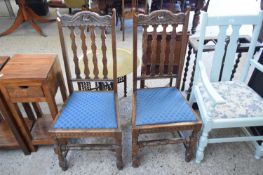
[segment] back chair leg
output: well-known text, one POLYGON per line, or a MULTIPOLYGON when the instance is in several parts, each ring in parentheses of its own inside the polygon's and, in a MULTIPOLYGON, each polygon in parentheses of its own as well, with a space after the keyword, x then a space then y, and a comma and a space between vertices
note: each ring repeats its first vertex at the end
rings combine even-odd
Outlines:
POLYGON ((117 146, 116 151, 116 165, 119 170, 122 170, 123 169, 123 165, 122 152, 122 135, 121 131, 118 135, 117 137, 116 135, 116 142, 117 146))
POLYGON ((198 130, 196 129, 195 128, 192 132, 191 137, 190 135, 189 141, 187 145, 185 156, 185 160, 186 162, 190 162, 193 159, 194 155, 195 146, 197 142, 197 140, 198 130))
POLYGON ((203 160, 204 156, 204 150, 208 143, 208 135, 210 130, 209 130, 207 126, 206 127, 204 123, 203 126, 201 137, 200 137, 198 146, 196 154, 196 163, 200 163, 203 160))
POLYGON ((139 150, 138 139, 139 135, 139 131, 137 130, 132 130, 132 165, 134 168, 138 167, 140 163, 139 160, 138 156, 139 150))
POLYGON ((61 170, 66 171, 68 168, 66 157, 66 153, 63 153, 63 151, 62 147, 66 145, 62 144, 66 142, 62 141, 62 142, 58 139, 56 139, 55 142, 55 147, 54 151, 58 156, 59 162, 59 166, 63 169, 61 170))

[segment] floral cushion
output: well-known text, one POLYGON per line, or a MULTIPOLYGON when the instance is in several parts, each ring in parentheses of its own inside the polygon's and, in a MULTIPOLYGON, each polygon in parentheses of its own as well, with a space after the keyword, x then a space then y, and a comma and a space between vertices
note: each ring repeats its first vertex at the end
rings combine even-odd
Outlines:
MULTIPOLYGON (((212 113, 210 117, 218 119, 231 118, 255 117, 263 117, 263 98, 258 95, 255 91, 242 82, 232 81, 227 81, 223 82, 216 82, 212 83, 212 85, 215 89, 221 96, 226 102, 227 103, 222 104, 218 104, 216 105, 214 110, 212 110, 212 113)), ((199 85, 198 86, 199 88, 204 100, 207 109, 211 108, 212 101, 209 97, 203 86, 199 85)))

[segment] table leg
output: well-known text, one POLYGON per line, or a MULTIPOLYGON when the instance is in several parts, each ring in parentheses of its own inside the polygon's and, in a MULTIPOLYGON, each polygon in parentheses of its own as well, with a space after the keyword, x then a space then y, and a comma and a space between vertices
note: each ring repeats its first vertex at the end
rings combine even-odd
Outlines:
POLYGON ((28 119, 34 122, 36 119, 31 107, 29 103, 22 103, 22 104, 27 115, 28 119))
POLYGON ((188 71, 189 64, 191 56, 192 51, 192 47, 190 43, 189 44, 188 49, 188 53, 185 67, 184 72, 183 80, 182 84, 181 91, 184 91, 185 87, 185 84, 188 71))
POLYGON ((127 76, 126 75, 122 78, 124 78, 124 97, 127 97, 127 76))
POLYGON ((140 88, 142 88, 142 90, 145 86, 145 80, 141 80, 140 83, 140 88))
POLYGON ((29 129, 23 118, 21 113, 17 105, 18 104, 7 102, 10 110, 14 116, 15 124, 16 122, 20 130, 20 132, 25 142, 26 142, 30 152, 34 152, 38 149, 32 143, 32 137, 29 129))
POLYGON ((240 59, 242 55, 242 54, 243 53, 239 52, 236 60, 234 66, 234 68, 233 68, 230 80, 231 80, 231 82, 234 77, 235 72, 236 74, 236 70, 240 61, 240 59))
POLYGON ((37 118, 41 118, 43 115, 40 105, 37 103, 32 103, 32 105, 36 114, 37 118))
POLYGON ((196 31, 196 28, 199 23, 200 19, 200 12, 201 14, 200 10, 203 8, 204 4, 204 0, 197 0, 197 3, 195 7, 195 13, 193 19, 192 27, 191 31, 193 35, 196 31))
MULTIPOLYGON (((21 134, 18 128, 15 123, 16 123, 11 112, 12 111, 6 110, 9 109, 7 105, 4 101, 1 100, 3 99, 0 94, 0 104, 1 112, 4 118, 11 130, 19 145, 23 151, 25 155, 29 155, 31 152, 31 151, 27 146, 24 140, 23 139, 21 134)), ((0 121, 3 122, 5 121, 0 121)))
POLYGON ((13 23, 11 27, 4 32, 0 34, 0 37, 3 36, 7 35, 11 33, 17 29, 20 25, 21 24, 22 24, 24 20, 23 16, 22 11, 23 10, 19 9, 17 15, 17 16, 14 23, 13 23))
POLYGON ((41 35, 46 37, 47 35, 43 33, 43 32, 39 26, 37 25, 36 24, 33 20, 30 20, 28 21, 35 30, 36 31, 41 35))
POLYGON ((173 82, 173 78, 170 78, 169 86, 172 87, 173 82))
POLYGON ((188 92, 187 96, 187 100, 189 100, 192 89, 194 77, 195 69, 196 66, 197 52, 195 52, 195 58, 192 71, 191 76, 190 83, 189 84, 189 88, 187 94, 188 92))
POLYGON ((56 97, 52 96, 51 91, 50 92, 48 84, 44 84, 43 89, 45 96, 47 100, 47 104, 48 104, 51 115, 54 121, 54 118, 55 120, 57 113, 58 115, 58 111, 56 103, 55 98, 56 97))
MULTIPOLYGON (((67 98, 67 93, 65 84, 62 71, 60 67, 60 66, 57 66, 58 72, 57 76, 58 84, 60 88, 61 93, 63 101, 64 102, 66 102, 67 98)), ((60 65, 58 59, 56 60, 57 64, 58 65, 60 65)))

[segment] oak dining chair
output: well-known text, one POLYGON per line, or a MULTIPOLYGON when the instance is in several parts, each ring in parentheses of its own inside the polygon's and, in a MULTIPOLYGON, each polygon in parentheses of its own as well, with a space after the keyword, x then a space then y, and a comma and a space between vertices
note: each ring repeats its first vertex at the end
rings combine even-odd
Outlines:
POLYGON ((172 12, 165 10, 153 11, 150 15, 136 14, 134 12, 133 21, 133 92, 132 126, 132 163, 133 167, 139 167, 139 149, 148 146, 152 146, 170 144, 183 143, 186 148, 185 157, 185 161, 190 161, 193 157, 194 150, 197 140, 197 135, 201 127, 201 122, 195 113, 191 108, 181 93, 178 89, 180 85, 181 78, 180 78, 184 63, 184 57, 185 47, 182 47, 186 44, 188 36, 187 37, 188 30, 189 12, 174 14, 172 12), (176 87, 137 88, 137 82, 142 80, 146 81, 156 79, 169 79, 172 78, 176 78, 176 87), (164 133, 166 132, 178 132, 180 136, 179 138, 172 138, 145 140, 138 137, 141 135, 159 133, 164 133), (143 28, 142 39, 142 70, 140 74, 137 73, 137 65, 138 45, 140 46, 138 38, 138 29, 142 27, 143 28), (153 32, 150 33, 152 38, 149 44, 147 28, 150 26, 153 27, 153 32), (159 52, 157 50, 158 37, 161 37, 161 47, 159 52), (166 30, 169 25, 173 28, 169 34, 166 30), (159 33, 157 31, 158 26, 160 26, 164 29, 159 33), (190 136, 186 136, 184 131, 190 131, 190 136), (179 26, 183 27, 182 28, 181 32, 177 32, 179 26), (169 42, 167 45, 167 39, 169 42))
POLYGON ((55 141, 55 152, 58 156, 60 167, 65 171, 68 167, 66 156, 68 151, 71 149, 110 150, 116 153, 116 164, 118 169, 122 169, 123 165, 122 158, 122 133, 120 123, 120 117, 118 104, 117 87, 117 69, 116 46, 116 35, 115 31, 116 13, 114 9, 112 16, 99 16, 96 12, 85 11, 79 12, 72 16, 66 15, 61 16, 58 12, 57 20, 62 52, 68 87, 70 95, 60 114, 57 117, 52 128, 49 132, 55 141), (97 91, 90 91, 90 87, 87 87, 87 82, 92 82, 111 83, 113 86, 113 90, 97 91), (84 138, 95 138, 100 139, 110 138, 111 142, 104 143, 85 143, 76 141, 84 138), (113 62, 113 75, 108 74, 107 51, 108 45, 111 45, 111 50, 113 62), (67 38, 66 37, 69 32, 69 40, 71 44, 71 54, 69 54, 66 45, 67 38), (98 47, 100 46, 103 54, 101 59, 97 58, 96 52, 98 47), (87 49, 91 47, 92 53, 92 57, 87 57, 87 49), (82 60, 84 64, 84 71, 81 71, 79 64, 82 60), (83 54, 83 59, 79 60, 79 54, 83 54), (105 32, 106 28, 111 28, 110 32, 105 32), (102 64, 103 69, 99 69, 99 64, 102 64), (68 33, 64 32, 69 29, 68 33), (86 31, 88 27, 89 32, 86 31), (112 76, 112 79, 108 78, 112 76))

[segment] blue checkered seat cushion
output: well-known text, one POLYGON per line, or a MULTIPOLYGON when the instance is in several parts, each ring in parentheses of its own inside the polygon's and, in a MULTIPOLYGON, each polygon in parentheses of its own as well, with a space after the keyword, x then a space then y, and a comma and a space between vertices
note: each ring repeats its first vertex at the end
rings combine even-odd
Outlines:
POLYGON ((143 89, 137 90, 136 105, 136 124, 137 126, 141 125, 164 124, 184 122, 191 122, 196 121, 195 115, 189 105, 186 103, 184 98, 179 91, 175 88, 152 88, 150 89, 143 89))
POLYGON ((54 126, 55 129, 104 129, 117 128, 117 123, 115 107, 114 92, 75 92, 70 96, 68 101, 56 122, 54 126))

